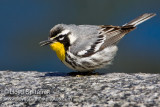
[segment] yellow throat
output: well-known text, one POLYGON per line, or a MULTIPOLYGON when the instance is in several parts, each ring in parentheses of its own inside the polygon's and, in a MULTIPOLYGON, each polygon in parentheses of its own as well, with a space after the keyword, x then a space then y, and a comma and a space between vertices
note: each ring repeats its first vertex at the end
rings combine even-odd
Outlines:
POLYGON ((65 49, 63 44, 59 42, 55 42, 55 43, 50 44, 50 46, 56 53, 58 57, 61 61, 64 61, 65 59, 65 49))

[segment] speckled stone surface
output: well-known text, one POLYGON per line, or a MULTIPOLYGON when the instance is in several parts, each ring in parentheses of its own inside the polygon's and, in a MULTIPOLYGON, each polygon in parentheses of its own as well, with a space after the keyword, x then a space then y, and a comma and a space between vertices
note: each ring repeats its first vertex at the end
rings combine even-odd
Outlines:
POLYGON ((104 75, 90 76, 79 77, 63 76, 59 75, 55 73, 44 72, 28 71, 20 72, 4 71, 0 71, 0 103, 2 107, 5 106, 9 107, 16 106, 34 106, 38 107, 67 106, 83 106, 89 107, 91 106, 96 107, 100 106, 101 107, 105 106, 112 107, 131 107, 135 106, 146 107, 150 107, 154 106, 156 107, 160 107, 160 74, 151 74, 139 73, 135 74, 117 73, 109 73, 104 75))

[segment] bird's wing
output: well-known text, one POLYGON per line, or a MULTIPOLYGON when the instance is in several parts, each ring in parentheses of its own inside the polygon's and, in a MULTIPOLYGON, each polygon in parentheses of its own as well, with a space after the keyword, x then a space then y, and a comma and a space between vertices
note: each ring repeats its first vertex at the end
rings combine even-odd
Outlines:
POLYGON ((89 25, 79 25, 76 30, 74 29, 75 30, 71 33, 74 35, 78 35, 75 37, 77 38, 75 42, 71 45, 70 50, 72 53, 76 55, 81 57, 81 56, 85 57, 83 56, 88 56, 93 54, 97 49, 96 47, 98 46, 98 45, 102 40, 103 39, 102 36, 99 35, 99 31, 100 27, 99 26, 89 25))
POLYGON ((85 36, 80 36, 80 38, 75 42, 76 43, 72 45, 70 51, 71 49, 72 53, 78 56, 82 57, 86 57, 91 55, 99 51, 104 49, 106 47, 110 45, 112 45, 116 43, 127 33, 135 28, 135 27, 128 25, 130 26, 119 27, 121 26, 104 25, 100 25, 102 26, 98 26, 98 28, 94 29, 89 28, 90 32, 95 32, 93 33, 85 33, 85 36), (95 31, 92 31, 93 30, 95 31))
POLYGON ((75 55, 86 57, 91 55, 99 51, 100 51, 109 46, 115 45, 124 35, 135 29, 137 25, 155 16, 157 14, 151 13, 146 13, 142 15, 133 20, 126 24, 122 26, 103 25, 100 26, 84 25, 82 25, 78 27, 81 28, 81 30, 77 30, 79 31, 74 34, 79 33, 83 33, 78 35, 80 35, 79 38, 71 48, 72 53, 77 54, 75 55), (81 36, 82 35, 84 36, 81 36))
POLYGON ((74 54, 78 56, 84 56, 82 57, 92 55, 95 51, 95 45, 99 42, 100 38, 101 37, 98 37, 94 38, 96 37, 92 38, 91 36, 87 36, 86 34, 86 37, 83 37, 76 40, 75 44, 72 45, 70 49, 72 52, 74 54))

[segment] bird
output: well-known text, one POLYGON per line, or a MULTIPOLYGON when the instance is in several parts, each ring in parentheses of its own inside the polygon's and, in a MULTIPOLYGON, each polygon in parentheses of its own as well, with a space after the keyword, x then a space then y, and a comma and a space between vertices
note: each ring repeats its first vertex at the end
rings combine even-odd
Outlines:
POLYGON ((53 27, 50 31, 50 34, 47 40, 40 42, 40 46, 43 46, 50 45, 51 49, 55 51, 59 59, 68 67, 75 71, 82 72, 93 72, 98 69, 104 68, 112 64, 112 62, 118 50, 118 49, 117 45, 122 38, 127 34, 132 31, 136 28, 136 26, 149 19, 155 16, 157 14, 153 13, 145 13, 136 18, 128 23, 125 24, 121 26, 105 25, 88 25, 62 24, 58 24, 53 27))

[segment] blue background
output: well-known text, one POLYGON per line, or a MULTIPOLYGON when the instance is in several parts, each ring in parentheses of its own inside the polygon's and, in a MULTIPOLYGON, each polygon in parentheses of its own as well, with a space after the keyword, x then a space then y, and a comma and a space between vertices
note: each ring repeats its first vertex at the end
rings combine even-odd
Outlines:
POLYGON ((107 69, 99 70, 105 72, 139 72, 160 73, 160 13, 160 0, 98 0, 45 0, 0 0, 0 50, 1 48, 0 57, 0 70, 29 71, 27 70, 42 71, 40 72, 47 71, 70 72, 72 71, 60 62, 57 57, 55 53, 48 47, 40 47, 39 42, 48 38, 49 34, 49 30, 55 25, 59 23, 72 24, 81 24, 104 25, 122 25, 131 20, 144 13, 156 13, 157 16, 149 20, 138 26, 138 28, 123 38, 119 44, 119 50, 117 56, 115 57, 114 64, 107 69))

